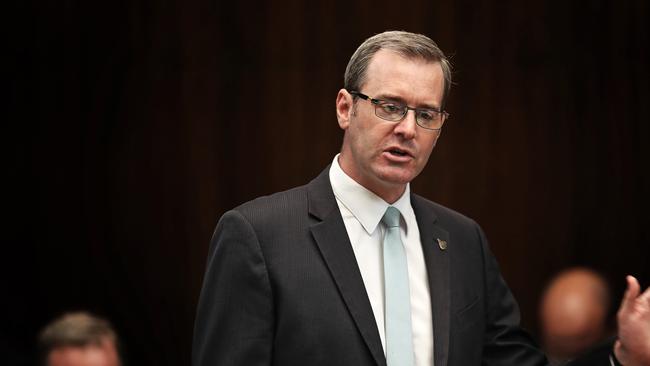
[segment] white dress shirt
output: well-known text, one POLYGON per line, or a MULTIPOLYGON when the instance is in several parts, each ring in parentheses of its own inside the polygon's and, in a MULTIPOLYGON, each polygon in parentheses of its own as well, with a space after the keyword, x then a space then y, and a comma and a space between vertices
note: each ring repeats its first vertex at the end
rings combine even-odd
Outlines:
MULTIPOLYGON (((384 235, 385 227, 379 224, 389 204, 372 192, 362 186, 347 175, 340 167, 337 154, 334 159, 329 172, 330 182, 352 246, 372 308, 385 354, 384 285, 382 240, 384 235)), ((401 212, 400 229, 402 242, 405 248, 408 268, 415 366, 433 366, 433 337, 431 303, 427 272, 422 250, 419 230, 410 200, 410 188, 407 184, 404 194, 393 205, 401 212)))

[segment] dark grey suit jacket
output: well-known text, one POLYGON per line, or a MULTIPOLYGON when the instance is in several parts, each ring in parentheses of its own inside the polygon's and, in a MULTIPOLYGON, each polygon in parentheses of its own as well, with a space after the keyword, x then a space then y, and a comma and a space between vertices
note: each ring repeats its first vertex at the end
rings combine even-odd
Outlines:
MULTIPOLYGON (((212 240, 196 318, 192 359, 194 366, 259 365, 317 365, 338 366, 387 365, 371 307, 353 251, 329 181, 329 166, 315 180, 304 186, 251 201, 228 212, 220 219, 212 240)), ((505 365, 510 366, 546 365, 547 360, 520 326, 518 306, 502 277, 482 231, 474 221, 453 211, 413 194, 411 201, 418 223, 431 292, 434 338, 435 366, 505 365), (448 247, 442 251, 436 239, 447 241, 448 247)))

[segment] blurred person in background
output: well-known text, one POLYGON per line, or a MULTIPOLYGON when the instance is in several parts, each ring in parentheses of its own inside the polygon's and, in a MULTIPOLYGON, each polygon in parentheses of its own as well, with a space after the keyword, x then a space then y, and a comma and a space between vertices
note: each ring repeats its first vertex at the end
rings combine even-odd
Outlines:
POLYGON ((123 366, 119 351, 119 340, 117 334, 108 321, 84 312, 75 312, 66 314, 47 325, 41 332, 38 339, 39 365, 46 366, 123 366))
POLYGON ((611 293, 606 280, 601 275, 594 271, 586 268, 571 268, 560 273, 552 279, 544 293, 540 306, 540 316, 541 336, 544 348, 550 361, 554 365, 560 365, 603 343, 612 334, 608 326, 608 317, 611 307, 611 293))

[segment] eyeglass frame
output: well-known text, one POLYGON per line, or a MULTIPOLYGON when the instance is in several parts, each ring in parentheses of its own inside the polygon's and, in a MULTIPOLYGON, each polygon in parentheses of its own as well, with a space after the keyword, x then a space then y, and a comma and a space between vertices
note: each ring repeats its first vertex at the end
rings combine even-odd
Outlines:
POLYGON ((446 120, 450 117, 449 113, 443 110, 439 110, 432 108, 421 108, 411 107, 405 104, 370 97, 358 91, 351 90, 347 92, 352 95, 368 101, 375 106, 375 116, 384 120, 391 122, 399 122, 403 120, 407 115, 409 110, 413 110, 415 113, 415 120, 417 125, 422 128, 427 130, 434 131, 440 131, 442 128, 446 120), (389 103, 398 106, 402 107, 405 111, 401 118, 395 120, 387 119, 377 114, 377 107, 381 107, 381 103, 389 103), (418 111, 424 111, 433 112, 438 114, 442 117, 442 122, 439 128, 432 128, 423 126, 419 121, 418 116, 418 111))

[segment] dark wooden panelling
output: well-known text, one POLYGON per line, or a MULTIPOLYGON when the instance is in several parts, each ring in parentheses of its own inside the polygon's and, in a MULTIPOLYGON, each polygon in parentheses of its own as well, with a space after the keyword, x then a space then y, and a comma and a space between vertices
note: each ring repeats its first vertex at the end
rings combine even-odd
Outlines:
POLYGON ((12 5, 8 22, 11 30, 7 132, 2 135, 9 183, 3 262, 3 314, 9 315, 1 334, 17 350, 28 353, 37 330, 62 310, 86 308, 111 318, 124 338, 132 365, 188 365, 192 325, 210 235, 219 216, 226 210, 256 196, 302 184, 314 177, 339 150, 342 135, 335 120, 334 103, 348 58, 364 38, 387 29, 404 29, 428 34, 453 58, 456 82, 448 108, 452 116, 425 172, 413 183, 414 191, 475 218, 485 229, 507 279, 521 303, 526 326, 535 328, 536 303, 544 283, 557 271, 572 264, 588 265, 604 272, 620 294, 625 273, 636 273, 648 286, 650 275, 647 223, 650 185, 648 37, 648 6, 646 2, 580 1, 410 1, 399 3, 380 1, 336 1, 313 3, 289 0, 256 4, 244 2, 116 1, 107 3, 38 1, 12 5))

